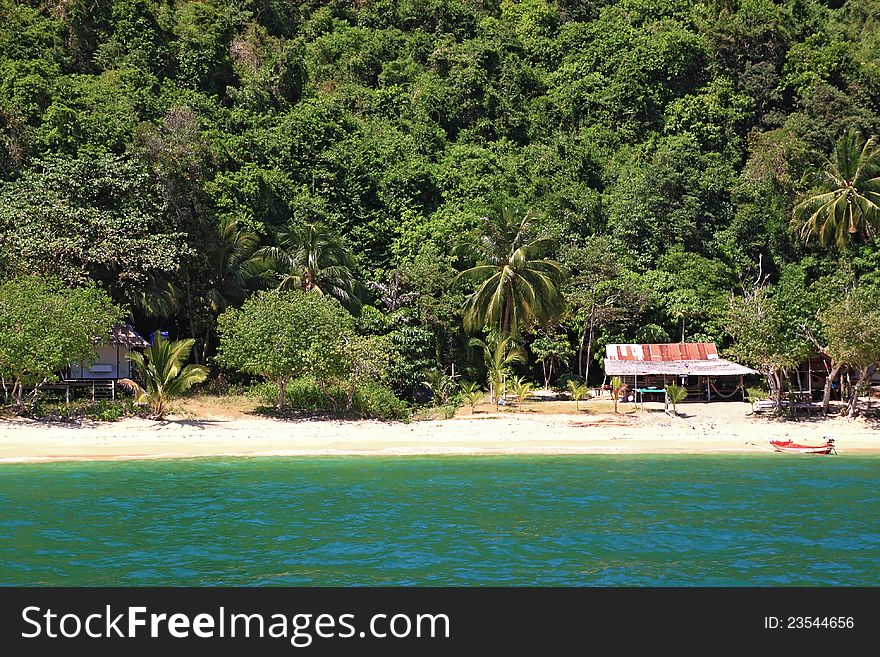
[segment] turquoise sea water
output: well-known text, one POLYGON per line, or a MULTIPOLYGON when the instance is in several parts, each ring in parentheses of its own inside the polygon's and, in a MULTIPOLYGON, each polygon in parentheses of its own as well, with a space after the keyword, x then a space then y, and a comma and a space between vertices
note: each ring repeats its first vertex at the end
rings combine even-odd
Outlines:
POLYGON ((880 457, 740 456, 602 456, 538 457, 282 458, 0 465, 0 585, 861 585, 880 585, 880 457))

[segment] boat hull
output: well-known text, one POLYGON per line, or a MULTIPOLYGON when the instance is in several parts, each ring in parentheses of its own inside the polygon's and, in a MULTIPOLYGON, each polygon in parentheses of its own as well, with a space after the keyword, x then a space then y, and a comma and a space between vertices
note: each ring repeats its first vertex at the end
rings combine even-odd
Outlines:
POLYGON ((776 452, 790 453, 811 454, 824 455, 831 454, 834 450, 834 446, 833 442, 829 442, 823 445, 803 445, 794 443, 790 441, 769 440, 770 443, 776 452))

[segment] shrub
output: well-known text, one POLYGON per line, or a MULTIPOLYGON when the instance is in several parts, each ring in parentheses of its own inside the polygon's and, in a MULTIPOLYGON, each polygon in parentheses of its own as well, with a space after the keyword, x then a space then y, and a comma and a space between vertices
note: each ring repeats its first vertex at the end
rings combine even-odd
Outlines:
POLYGON ((745 392, 753 410, 756 401, 770 398, 770 393, 765 390, 761 387, 747 387, 745 392))
MULTIPOLYGON (((364 383, 356 389, 353 400, 352 411, 356 416, 390 420, 404 420, 409 418, 409 406, 398 398, 390 388, 377 383, 364 383)), ((285 390, 285 405, 295 411, 313 413, 333 413, 333 404, 322 391, 315 380, 310 378, 300 378, 289 381, 285 390)), ((276 384, 271 382, 262 382, 249 387, 247 394, 268 406, 275 406, 278 398, 278 389, 276 384)), ((344 399, 348 392, 342 386, 327 389, 337 399, 344 399)))
POLYGON ((86 418, 106 422, 113 422, 123 417, 132 415, 134 411, 133 402, 129 400, 120 400, 114 401, 104 400, 95 402, 80 400, 75 400, 68 404, 56 401, 40 400, 34 406, 32 410, 33 417, 47 419, 52 418, 65 421, 72 421, 77 419, 86 418))
POLYGON ((569 382, 573 381, 578 384, 584 385, 584 381, 583 377, 573 373, 567 373, 557 377, 555 384, 555 388, 559 390, 570 390, 569 386, 569 382))
POLYGON ((118 420, 123 414, 123 409, 121 405, 107 402, 98 402, 93 410, 86 415, 100 421, 111 422, 118 420))
POLYGON ((353 408, 355 412, 363 416, 389 420, 405 420, 409 418, 410 412, 408 404, 397 397, 391 388, 376 383, 366 383, 356 390, 353 408))

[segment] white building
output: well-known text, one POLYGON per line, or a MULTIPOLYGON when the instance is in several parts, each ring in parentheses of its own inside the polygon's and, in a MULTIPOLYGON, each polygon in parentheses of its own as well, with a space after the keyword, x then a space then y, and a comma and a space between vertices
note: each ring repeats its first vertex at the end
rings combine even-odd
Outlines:
POLYGON ((131 362, 126 358, 133 350, 142 349, 150 346, 149 342, 139 334, 128 324, 115 326, 111 331, 111 337, 109 343, 99 348, 97 359, 91 363, 72 364, 68 369, 67 380, 116 380, 126 378, 131 378, 132 370, 131 362))

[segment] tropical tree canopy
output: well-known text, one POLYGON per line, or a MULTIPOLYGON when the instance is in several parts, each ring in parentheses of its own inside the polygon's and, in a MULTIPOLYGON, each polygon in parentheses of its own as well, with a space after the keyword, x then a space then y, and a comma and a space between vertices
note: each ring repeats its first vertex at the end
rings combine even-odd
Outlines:
POLYGON ((816 174, 816 186, 794 207, 793 218, 796 228, 804 239, 815 237, 822 246, 832 244, 841 250, 853 239, 860 237, 863 242, 875 237, 880 229, 880 149, 876 137, 866 139, 858 132, 850 130, 837 141, 831 158, 826 159, 824 168, 816 174))
POLYGON ((556 239, 546 234, 534 237, 532 233, 535 214, 528 212, 519 217, 505 204, 494 217, 482 217, 480 224, 459 247, 459 253, 476 261, 476 265, 458 274, 460 280, 478 283, 478 287, 467 299, 464 306, 464 329, 472 333, 488 327, 504 335, 518 335, 523 328, 546 323, 560 315, 564 307, 564 300, 560 288, 564 273, 562 266, 554 260, 544 257, 556 247, 556 239))
POLYGON ((56 279, 33 276, 24 276, 0 284, 0 374, 6 382, 12 382, 20 413, 24 409, 21 393, 23 384, 35 385, 45 380, 54 380, 62 370, 73 363, 90 362, 95 358, 98 348, 109 340, 111 328, 120 319, 121 313, 105 292, 93 286, 67 288, 56 279))
POLYGON ((248 290, 262 270, 261 263, 254 256, 259 244, 259 235, 241 226, 240 221, 228 216, 220 218, 218 225, 218 242, 214 250, 212 264, 214 271, 213 285, 209 288, 205 295, 212 311, 218 314, 230 305, 237 306, 243 302, 247 295, 248 290))
POLYGON ((219 345, 216 360, 220 365, 250 374, 264 377, 278 385, 279 393, 277 408, 283 410, 286 385, 294 378, 312 375, 328 380, 342 375, 347 371, 345 353, 346 340, 354 337, 354 320, 333 297, 303 292, 299 290, 276 290, 261 292, 251 296, 240 309, 230 308, 220 315, 218 322, 219 345))
MULTIPOLYGON (((0 0, 0 281, 28 274, 57 277, 66 288, 97 286, 145 332, 164 325, 195 339, 194 359, 215 365, 218 315, 268 287, 318 291, 356 312, 360 302, 375 309, 355 331, 389 339, 397 352, 387 382, 400 396, 420 396, 423 371, 435 369, 482 381, 483 363, 467 340, 482 330, 511 335, 532 355, 536 323, 555 326, 577 355, 554 363, 553 377, 571 371, 597 384, 602 353, 607 343, 713 340, 723 352, 740 338, 729 333, 725 300, 759 277, 773 287, 792 264, 806 272, 799 294, 832 271, 850 271, 849 288, 880 280, 880 247, 874 210, 876 139, 880 131, 880 0, 761 0, 709 2, 690 0, 311 0, 307 2, 118 0, 52 2, 0 0), (557 262, 569 273, 562 306, 557 262), (499 214, 498 202, 535 212, 499 214), (363 291, 356 279, 375 283, 363 291)), ((815 307, 808 315, 787 313, 777 324, 794 333, 803 317, 817 321, 815 307)), ((541 364, 515 364, 516 374, 538 382, 541 364)))
POLYGON ((256 252, 267 269, 271 270, 278 288, 282 290, 298 289, 308 293, 325 294, 335 298, 349 311, 356 312, 360 309, 359 289, 360 285, 355 277, 356 261, 337 234, 322 224, 309 223, 295 226, 278 233, 275 246, 263 247, 256 252))

